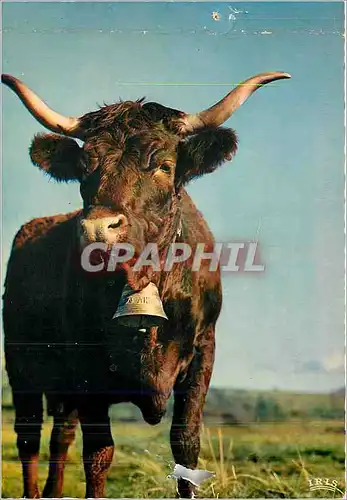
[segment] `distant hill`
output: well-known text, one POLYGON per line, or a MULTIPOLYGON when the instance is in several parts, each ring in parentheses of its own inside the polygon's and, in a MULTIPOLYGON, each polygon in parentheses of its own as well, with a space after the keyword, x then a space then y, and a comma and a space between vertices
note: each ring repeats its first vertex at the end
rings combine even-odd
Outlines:
POLYGON ((337 390, 332 392, 331 394, 332 396, 341 397, 345 398, 346 391, 345 387, 342 387, 337 390))
MULTIPOLYGON (((204 411, 204 422, 230 425, 246 425, 253 422, 272 421, 272 422, 297 419, 311 420, 330 419, 344 419, 344 407, 345 389, 341 388, 329 394, 310 394, 280 391, 279 390, 265 391, 211 388, 207 396, 204 411)), ((119 421, 137 421, 142 419, 140 410, 131 404, 114 405, 111 409, 111 417, 119 421)), ((2 400, 2 408, 11 408, 12 402, 12 397, 6 373, 3 371, 2 400)), ((173 400, 171 397, 167 406, 167 418, 172 415, 173 400)))

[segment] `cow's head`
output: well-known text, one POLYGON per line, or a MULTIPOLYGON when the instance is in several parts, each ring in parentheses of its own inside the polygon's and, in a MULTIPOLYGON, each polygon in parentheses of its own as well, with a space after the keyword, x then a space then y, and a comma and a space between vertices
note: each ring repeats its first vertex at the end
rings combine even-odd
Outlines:
POLYGON ((220 127, 244 101, 260 86, 276 80, 291 77, 286 73, 276 72, 257 75, 239 85, 215 105, 199 113, 193 115, 142 100, 109 105, 78 118, 65 117, 52 110, 32 91, 22 82, 10 75, 2 75, 2 81, 14 91, 34 117, 55 134, 42 134, 35 137, 30 149, 31 158, 34 164, 58 181, 79 181, 83 203, 83 215, 80 220, 83 245, 93 242, 103 242, 111 245, 118 242, 132 243, 138 255, 147 242, 156 242, 161 252, 174 238, 180 223, 180 191, 190 180, 213 171, 226 160, 231 160, 237 149, 237 138, 234 130, 220 127), (84 143, 82 148, 73 138, 81 139, 84 143))

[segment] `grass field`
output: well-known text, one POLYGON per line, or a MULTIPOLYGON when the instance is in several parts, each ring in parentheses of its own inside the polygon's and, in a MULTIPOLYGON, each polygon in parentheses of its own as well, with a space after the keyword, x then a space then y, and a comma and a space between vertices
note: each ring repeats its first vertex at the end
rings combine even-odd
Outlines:
MULTIPOLYGON (((266 423, 241 426, 218 427, 211 425, 202 429, 202 446, 199 463, 199 467, 215 472, 216 476, 203 484, 198 493, 198 497, 221 498, 260 498, 342 498, 344 489, 344 422, 335 421, 325 421, 266 423), (338 481, 338 488, 334 491, 318 490, 310 491, 308 478, 327 478, 338 481)), ((169 426, 167 420, 155 427, 137 423, 113 425, 113 433, 116 449, 113 464, 109 474, 106 493, 108 497, 175 498, 175 481, 166 477, 170 472, 170 463, 173 464, 168 439, 169 426)), ((4 411, 2 436, 3 450, 2 473, 2 498, 18 498, 21 494, 21 467, 17 457, 13 427, 13 412, 4 411)), ((81 460, 81 436, 79 430, 77 440, 71 448, 66 467, 64 496, 83 498, 85 490, 84 475, 81 460)), ((40 473, 40 485, 42 489, 47 472, 48 446, 51 420, 45 423, 42 441, 40 473)))

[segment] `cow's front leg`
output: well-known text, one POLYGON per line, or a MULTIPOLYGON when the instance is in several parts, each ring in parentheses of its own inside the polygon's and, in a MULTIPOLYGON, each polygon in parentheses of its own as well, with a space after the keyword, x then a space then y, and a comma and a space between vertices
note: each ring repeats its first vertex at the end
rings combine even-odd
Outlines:
MULTIPOLYGON (((188 369, 188 373, 182 382, 177 382, 174 389, 174 412, 170 435, 171 447, 175 463, 192 469, 196 468, 200 451, 200 434, 202 418, 202 412, 211 377, 214 360, 215 346, 214 333, 214 329, 210 328, 205 334, 201 345, 197 349, 193 359, 188 369)), ((178 482, 178 493, 181 498, 193 498, 195 493, 194 486, 188 481, 181 479, 178 482)))
POLYGON ((101 404, 96 398, 95 402, 91 396, 88 401, 88 411, 79 411, 79 415, 83 436, 83 457, 86 480, 86 498, 101 498, 105 497, 104 492, 107 474, 113 459, 114 447, 111 431, 110 420, 108 414, 108 406, 101 404))

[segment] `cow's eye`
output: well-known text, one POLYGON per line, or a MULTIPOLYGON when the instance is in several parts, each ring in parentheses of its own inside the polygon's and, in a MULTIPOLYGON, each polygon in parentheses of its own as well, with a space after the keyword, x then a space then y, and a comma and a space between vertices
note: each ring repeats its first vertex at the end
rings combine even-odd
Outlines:
POLYGON ((171 174, 172 164, 168 162, 165 162, 161 164, 159 168, 162 171, 169 174, 170 172, 171 174))

